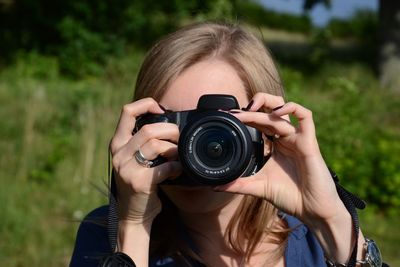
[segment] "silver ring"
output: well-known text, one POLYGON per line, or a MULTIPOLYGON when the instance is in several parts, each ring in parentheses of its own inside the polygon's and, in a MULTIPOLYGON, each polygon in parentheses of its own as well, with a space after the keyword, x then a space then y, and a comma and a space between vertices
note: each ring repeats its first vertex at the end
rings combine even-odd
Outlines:
POLYGON ((147 160, 142 153, 139 148, 138 152, 137 150, 134 155, 137 162, 140 165, 147 168, 151 168, 154 163, 152 160, 147 160))

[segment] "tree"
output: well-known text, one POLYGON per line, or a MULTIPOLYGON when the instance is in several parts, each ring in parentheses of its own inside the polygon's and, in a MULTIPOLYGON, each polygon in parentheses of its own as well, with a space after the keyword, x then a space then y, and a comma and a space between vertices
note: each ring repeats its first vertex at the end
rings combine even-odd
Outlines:
MULTIPOLYGON (((400 92, 400 13, 400 1, 396 0, 377 0, 379 3, 378 21, 379 20, 378 36, 379 48, 378 54, 379 56, 377 69, 379 70, 380 80, 382 88, 387 88, 395 91, 400 92)), ((308 10, 315 6, 318 3, 323 3, 327 6, 330 6, 332 0, 304 0, 304 9, 308 10)))
POLYGON ((379 64, 381 86, 400 92, 400 16, 400 1, 396 0, 379 0, 379 30, 378 35, 380 43, 379 64))

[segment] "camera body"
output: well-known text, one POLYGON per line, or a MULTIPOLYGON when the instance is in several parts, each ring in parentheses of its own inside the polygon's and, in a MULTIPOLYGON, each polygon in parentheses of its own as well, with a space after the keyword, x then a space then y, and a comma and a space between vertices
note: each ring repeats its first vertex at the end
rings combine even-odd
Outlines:
MULTIPOLYGON (((145 114, 137 119, 134 131, 138 131, 143 125, 153 123, 164 122, 177 124, 179 128, 180 134, 178 145, 178 149, 179 159, 183 167, 183 174, 179 177, 173 180, 167 180, 162 184, 175 184, 192 186, 201 185, 219 185, 228 183, 242 176, 248 176, 253 174, 259 170, 264 164, 264 158, 263 154, 264 146, 262 133, 255 128, 245 125, 232 115, 225 111, 233 109, 239 109, 238 102, 234 96, 226 95, 203 95, 199 100, 196 110, 190 110, 177 112, 167 111, 163 114, 145 114)), ((154 162, 158 165, 166 161, 166 158, 158 157, 154 162)))

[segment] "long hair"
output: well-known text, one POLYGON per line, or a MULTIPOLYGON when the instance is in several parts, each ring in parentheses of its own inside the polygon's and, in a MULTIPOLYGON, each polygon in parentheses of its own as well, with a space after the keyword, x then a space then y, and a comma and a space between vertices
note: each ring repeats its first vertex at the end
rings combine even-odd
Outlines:
MULTIPOLYGON (((223 60, 233 66, 244 84, 249 100, 258 92, 263 92, 283 97, 283 87, 276 67, 270 54, 260 40, 249 32, 236 25, 217 23, 199 23, 187 26, 169 35, 157 43, 148 53, 143 63, 137 78, 134 100, 152 96, 156 101, 160 100, 170 85, 180 74, 193 65, 201 61, 213 58, 223 60)), ((277 211, 270 203, 262 199, 249 196, 245 196, 230 222, 225 235, 226 242, 238 253, 243 253, 247 262, 260 242, 273 242, 279 245, 269 262, 273 262, 282 257, 287 238, 287 230, 282 220, 278 220, 277 211)), ((170 256, 183 260, 185 255, 196 258, 196 254, 184 245, 179 238, 178 220, 176 211, 171 203, 164 205, 169 200, 163 195, 163 208, 153 225, 150 254, 161 256, 170 256)))

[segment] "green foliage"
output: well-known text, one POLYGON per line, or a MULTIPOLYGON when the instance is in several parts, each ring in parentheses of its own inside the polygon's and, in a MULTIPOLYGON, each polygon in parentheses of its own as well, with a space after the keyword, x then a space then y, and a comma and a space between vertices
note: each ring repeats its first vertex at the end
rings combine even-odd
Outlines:
POLYGON ((0 195, 2 220, 0 220, 0 257, 4 266, 50 266, 68 266, 75 235, 79 222, 85 214, 96 206, 106 203, 107 197, 96 190, 93 184, 106 191, 104 183, 107 178, 107 151, 109 139, 112 135, 121 106, 131 99, 133 86, 139 63, 142 59, 144 53, 131 53, 125 58, 118 61, 111 59, 103 71, 102 78, 88 78, 78 81, 72 81, 59 75, 57 58, 45 57, 33 53, 19 55, 15 63, 0 74, 0 148, 2 152, 0 156, 0 195))
POLYGON ((332 38, 344 38, 351 39, 357 42, 360 47, 358 52, 361 56, 365 58, 369 58, 368 62, 376 65, 376 61, 378 58, 377 52, 378 50, 378 14, 375 12, 367 10, 359 10, 350 18, 345 20, 337 19, 332 19, 329 23, 325 28, 325 30, 330 32, 332 38))
MULTIPOLYGON (((398 256, 399 244, 400 236, 400 232, 395 230, 399 222, 399 216, 384 216, 381 214, 370 212, 360 211, 359 214, 360 220, 360 224, 364 235, 374 239, 380 247, 382 255, 384 261, 391 266, 400 266, 400 259, 398 256)), ((371 211, 371 208, 368 209, 371 211)))
POLYGON ((394 123, 400 115, 400 98, 396 95, 381 91, 377 82, 370 71, 360 66, 343 69, 343 66, 328 62, 311 78, 305 77, 299 72, 284 68, 283 74, 290 99, 302 103, 314 111, 314 117, 317 127, 317 132, 321 149, 329 165, 338 173, 342 183, 351 191, 357 194, 383 212, 396 213, 400 207, 400 187, 399 180, 400 166, 399 139, 400 127, 394 123))
POLYGON ((214 0, 216 1, 209 2, 206 7, 204 6, 202 12, 196 12, 194 18, 199 21, 210 20, 228 20, 228 21, 233 19, 235 14, 235 0, 214 0))
POLYGON ((105 40, 105 36, 87 29, 79 22, 69 17, 65 17, 60 23, 59 27, 64 43, 59 53, 60 68, 62 72, 72 76, 81 77, 92 74, 101 74, 107 56, 121 49, 117 45, 115 40, 105 40))
MULTIPOLYGON (((134 80, 144 53, 128 52, 124 58, 109 58, 100 76, 74 81, 60 77, 58 59, 53 57, 44 57, 34 53, 20 54, 15 64, 0 73, 0 148, 2 152, 0 156, 0 195, 1 207, 0 234, 3 240, 0 244, 0 256, 5 266, 42 266, 44 261, 49 266, 67 265, 70 258, 78 223, 72 222, 81 219, 89 210, 108 201, 104 194, 98 193, 93 184, 105 190, 103 182, 107 177, 107 145, 116 125, 121 106, 131 99, 134 80)), ((289 100, 296 101, 313 110, 320 145, 327 162, 339 175, 342 185, 369 201, 366 230, 370 237, 379 236, 386 259, 395 259, 398 251, 391 247, 400 240, 395 236, 390 236, 391 242, 386 244, 388 224, 378 220, 370 220, 368 216, 373 211, 398 216, 400 193, 399 161, 400 149, 399 138, 400 128, 396 122, 400 116, 400 97, 378 90, 378 82, 369 69, 361 65, 345 65, 327 61, 310 76, 290 66, 282 66, 282 74, 289 100)))
POLYGON ((163 1, 118 0, 114 1, 82 1, 78 0, 60 1, 51 1, 43 0, 33 1, 25 0, 23 1, 12 1, 3 7, 0 2, 0 36, 2 41, 0 45, 0 55, 6 61, 10 61, 15 52, 19 50, 28 51, 32 50, 56 56, 60 59, 59 64, 62 72, 73 77, 82 77, 101 74, 106 58, 111 55, 122 55, 126 44, 138 46, 147 46, 163 35, 178 27, 184 19, 197 18, 208 18, 219 19, 232 17, 234 1, 228 0, 210 1, 185 0, 163 1))
POLYGON ((356 39, 362 41, 371 40, 375 40, 377 32, 378 24, 378 14, 375 12, 367 10, 359 10, 348 19, 344 20, 344 19, 333 18, 328 24, 325 28, 329 29, 334 37, 348 37, 356 39))
POLYGON ((254 1, 237 1, 237 12, 238 16, 246 22, 253 25, 270 27, 271 28, 280 29, 291 32, 296 32, 309 33, 312 29, 312 24, 310 18, 306 15, 299 16, 288 14, 275 12, 267 9, 262 6, 258 3, 254 1))
POLYGON ((0 5, 0 40, 0 55, 3 62, 12 62, 13 56, 18 51, 35 51, 59 57, 60 71, 72 77, 80 78, 92 75, 101 75, 107 56, 123 55, 126 45, 147 46, 161 36, 177 28, 183 21, 214 20, 233 20, 239 18, 254 25, 308 33, 312 28, 311 22, 308 16, 295 16, 287 14, 281 14, 264 9, 260 4, 252 1, 221 0, 215 1, 182 0, 166 1, 142 1, 138 0, 92 1, 68 0, 70 1, 25 0, 21 1, 11 1, 0 5))
POLYGON ((396 220, 382 222, 383 218, 371 217, 371 210, 384 216, 393 215, 398 221, 400 202, 400 129, 397 122, 400 117, 400 96, 379 90, 379 85, 372 71, 362 64, 336 64, 330 50, 331 41, 337 36, 354 37, 364 41, 375 28, 372 17, 359 17, 352 27, 345 23, 339 31, 333 25, 320 31, 310 31, 309 18, 292 18, 263 11, 255 2, 222 0, 214 1, 130 1, 126 0, 108 1, 10 1, 10 5, 0 9, 0 54, 3 59, 15 59, 11 65, 0 72, 0 175, 0 212, 2 216, 0 223, 0 257, 4 266, 42 266, 44 262, 50 266, 68 265, 78 224, 72 221, 79 220, 91 209, 107 201, 91 184, 104 188, 103 182, 107 177, 107 146, 117 121, 121 106, 131 99, 136 74, 143 55, 137 48, 148 44, 184 21, 226 18, 243 17, 245 21, 282 29, 311 33, 311 53, 303 53, 299 67, 283 65, 282 74, 289 100, 296 101, 313 110, 320 145, 327 162, 339 175, 343 185, 369 202, 370 206, 364 217, 368 224, 362 228, 372 237, 378 236, 387 259, 395 261, 399 239, 396 235, 387 236, 396 220), (62 74, 81 78, 73 81, 62 74), (345 27, 350 33, 340 33, 345 27), (310 65, 312 70, 304 69, 310 65))
POLYGON ((319 65, 323 63, 329 57, 332 37, 329 31, 330 30, 322 29, 314 29, 314 30, 311 37, 310 36, 311 44, 311 51, 312 51, 308 59, 311 65, 319 65))
MULTIPOLYGON (((388 207, 400 207, 400 198, 399 194, 400 182, 400 174, 399 170, 400 162, 400 142, 398 133, 384 132, 379 136, 377 146, 376 174, 374 181, 374 185, 370 192, 371 198, 377 201, 379 206, 388 207)), ((396 213, 397 209, 391 208, 388 212, 396 213)), ((400 105, 400 102, 396 103, 400 105)))

